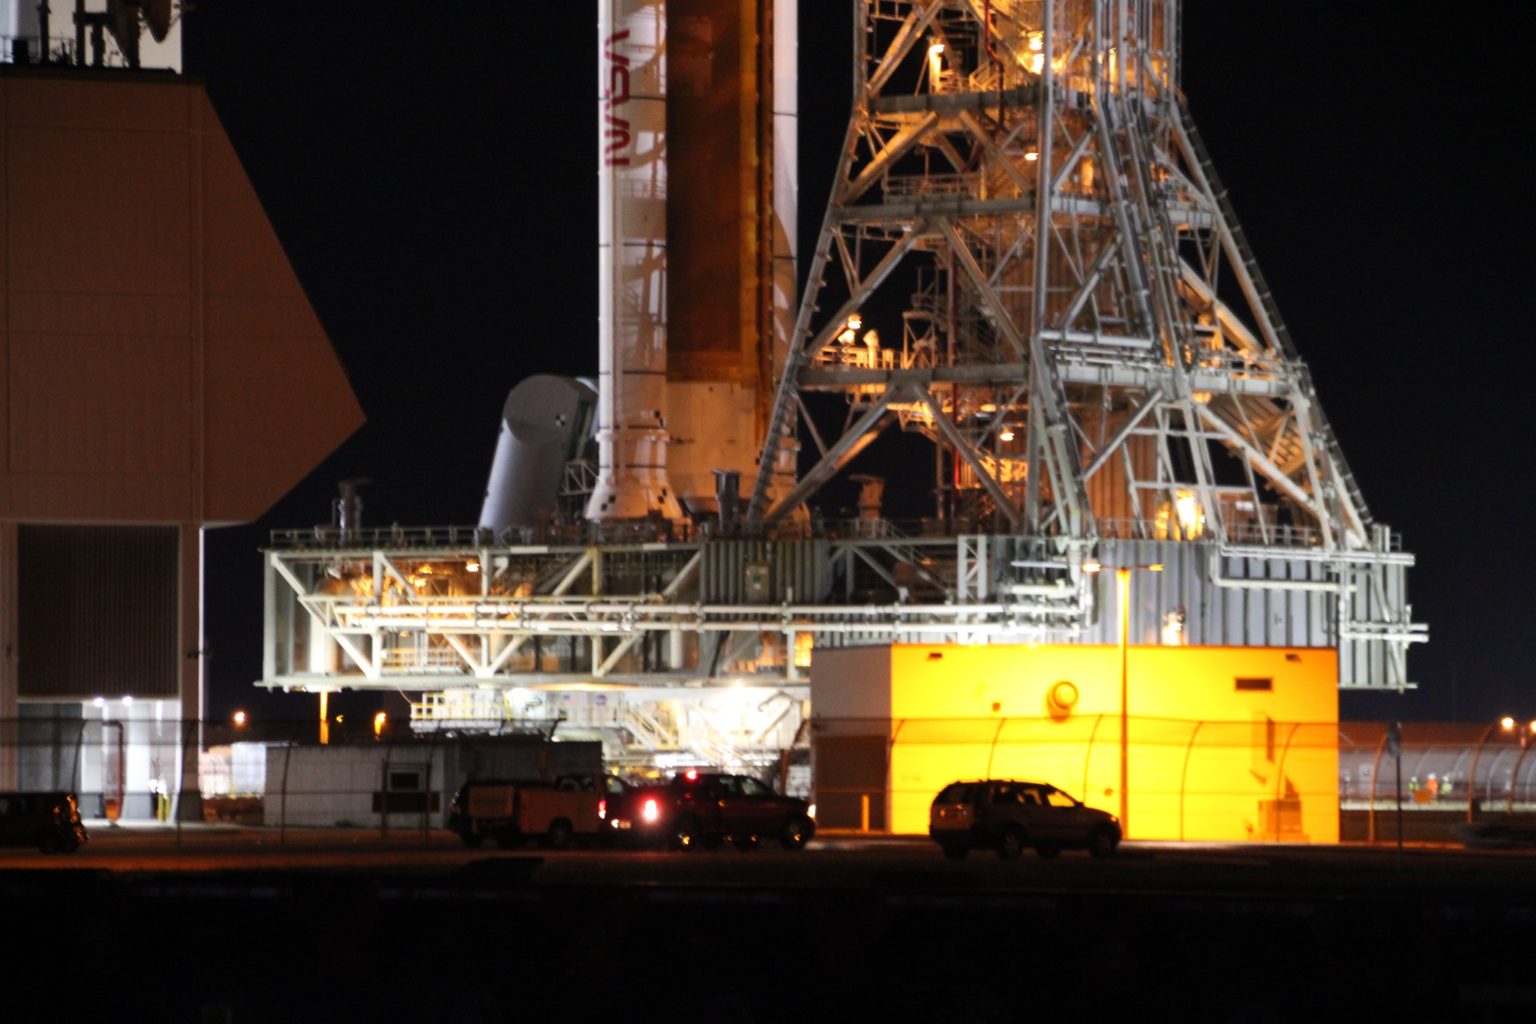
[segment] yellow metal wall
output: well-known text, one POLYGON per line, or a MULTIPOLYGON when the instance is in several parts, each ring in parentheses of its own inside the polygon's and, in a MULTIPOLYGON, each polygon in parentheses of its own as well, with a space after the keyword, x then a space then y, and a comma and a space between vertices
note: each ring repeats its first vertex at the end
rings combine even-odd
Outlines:
MULTIPOLYGON (((1333 649, 1132 647, 1128 655, 1129 771, 1128 833, 1132 838, 1337 841, 1337 659, 1333 649), (1270 690, 1238 690, 1237 678, 1269 679, 1270 690)), ((890 693, 891 747, 888 820, 895 832, 925 832, 930 799, 944 784, 962 778, 1017 777, 1051 782, 1095 806, 1119 812, 1121 676, 1119 648, 1059 645, 943 647, 899 645, 891 649, 890 693), (1063 681, 1077 693, 1070 709, 1051 706, 1048 694, 1063 681)))

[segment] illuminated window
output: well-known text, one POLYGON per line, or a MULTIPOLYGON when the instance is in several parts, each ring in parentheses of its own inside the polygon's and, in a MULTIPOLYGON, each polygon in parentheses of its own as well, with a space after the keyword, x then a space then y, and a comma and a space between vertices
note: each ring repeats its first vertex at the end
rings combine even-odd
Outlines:
POLYGON ((1272 678, 1238 677, 1235 681, 1235 689, 1240 692, 1249 691, 1257 692, 1261 691, 1266 692, 1273 690, 1272 678))

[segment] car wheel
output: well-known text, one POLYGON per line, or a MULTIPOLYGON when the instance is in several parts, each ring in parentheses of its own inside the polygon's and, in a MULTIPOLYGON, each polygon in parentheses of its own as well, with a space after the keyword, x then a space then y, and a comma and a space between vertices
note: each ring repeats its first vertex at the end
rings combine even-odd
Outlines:
POLYGON ((732 839, 732 843, 735 848, 742 851, 749 851, 758 847, 760 841, 758 836, 754 834, 735 835, 732 839))
POLYGON ((945 858, 952 861, 961 861, 967 858, 970 851, 968 846, 962 844, 952 843, 941 844, 942 851, 945 858))
POLYGON ((1020 858, 1027 843, 1024 831, 1014 828, 1004 832, 998 841, 997 854, 1000 859, 1011 860, 1020 858))
POLYGON ((684 851, 699 848, 701 837, 696 820, 690 817, 684 817, 678 821, 673 830, 672 841, 674 847, 684 851))
POLYGON ((787 849, 796 850, 803 848, 814 834, 814 824, 809 818, 797 815, 788 820, 780 834, 780 844, 787 849))
POLYGON ((573 832, 571 824, 563 819, 557 819, 550 824, 545 837, 545 844, 549 849, 561 850, 570 846, 573 838, 573 832))
POLYGON ((1106 858, 1115 854, 1119 839, 1111 829, 1101 828, 1096 830, 1090 840, 1089 851, 1094 858, 1106 858))

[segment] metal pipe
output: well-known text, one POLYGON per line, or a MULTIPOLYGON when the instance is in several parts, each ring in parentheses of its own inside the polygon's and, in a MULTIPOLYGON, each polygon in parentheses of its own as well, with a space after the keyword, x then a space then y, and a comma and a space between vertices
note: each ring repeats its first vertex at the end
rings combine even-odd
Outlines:
POLYGON ((1358 588, 1341 580, 1332 582, 1326 581, 1258 580, 1223 576, 1218 566, 1218 559, 1222 556, 1212 553, 1208 577, 1215 586, 1227 588, 1328 593, 1333 594, 1352 593, 1358 588))

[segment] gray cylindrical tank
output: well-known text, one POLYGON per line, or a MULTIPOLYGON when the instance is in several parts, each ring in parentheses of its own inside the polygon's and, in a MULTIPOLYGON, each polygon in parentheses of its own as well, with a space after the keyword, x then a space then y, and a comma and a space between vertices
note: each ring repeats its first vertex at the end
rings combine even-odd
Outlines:
POLYGON ((587 380, 549 375, 536 375, 523 380, 512 389, 504 405, 500 430, 478 526, 498 531, 511 527, 539 527, 548 525, 557 512, 559 495, 568 461, 580 457, 591 435, 592 416, 597 396, 595 387, 587 380))

